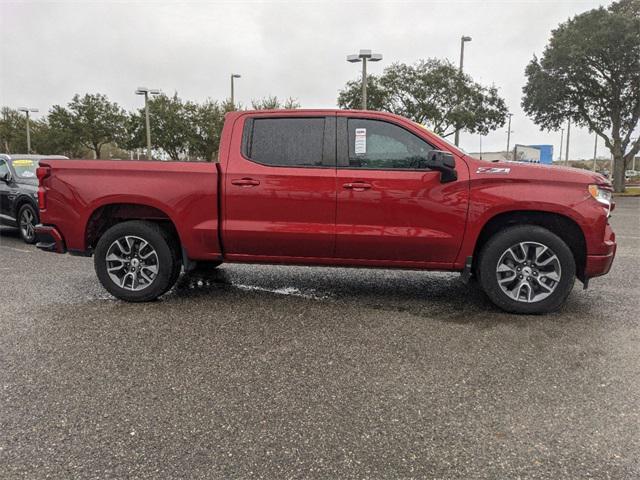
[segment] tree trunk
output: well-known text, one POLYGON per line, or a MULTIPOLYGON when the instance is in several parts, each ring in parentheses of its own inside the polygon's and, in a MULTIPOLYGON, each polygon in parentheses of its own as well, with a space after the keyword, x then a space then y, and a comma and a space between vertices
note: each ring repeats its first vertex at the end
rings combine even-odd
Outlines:
POLYGON ((614 163, 613 168, 613 182, 614 192, 621 193, 625 191, 625 162, 624 157, 621 152, 616 153, 618 154, 614 154, 613 159, 614 163))

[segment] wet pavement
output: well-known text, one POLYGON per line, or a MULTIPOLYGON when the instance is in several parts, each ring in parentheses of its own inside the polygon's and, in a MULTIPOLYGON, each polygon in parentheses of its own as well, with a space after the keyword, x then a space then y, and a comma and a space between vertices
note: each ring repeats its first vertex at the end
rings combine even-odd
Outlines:
POLYGON ((0 229, 0 479, 83 478, 549 478, 639 478, 640 467, 640 198, 619 199, 612 221, 620 245, 611 274, 594 280, 586 292, 578 282, 563 311, 548 316, 514 316, 495 309, 475 285, 463 285, 456 274, 399 271, 230 265, 182 276, 175 288, 156 303, 128 304, 115 300, 102 289, 94 275, 92 259, 47 254, 20 242, 14 230, 0 229))

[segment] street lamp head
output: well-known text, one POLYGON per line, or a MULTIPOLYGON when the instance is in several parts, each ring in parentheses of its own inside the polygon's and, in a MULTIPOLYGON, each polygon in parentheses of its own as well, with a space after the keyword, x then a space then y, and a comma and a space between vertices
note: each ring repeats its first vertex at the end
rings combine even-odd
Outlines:
POLYGON ((231 77, 234 78, 241 78, 241 75, 240 74, 236 74, 235 73, 231 74, 231 77))
POLYGON ((372 53, 372 51, 368 49, 362 49, 358 54, 348 55, 346 60, 351 63, 357 63, 362 61, 366 59, 373 62, 382 60, 382 55, 377 53, 372 53))
POLYGON ((135 90, 135 94, 140 95, 148 95, 146 94, 154 95, 158 95, 162 92, 158 89, 152 89, 145 87, 139 87, 135 90))
POLYGON ((34 113, 39 111, 39 110, 35 108, 25 107, 19 107, 18 109, 19 111, 27 113, 28 112, 34 113))
POLYGON ((468 36, 462 36, 461 38, 462 42, 468 42, 472 41, 472 37, 468 36))

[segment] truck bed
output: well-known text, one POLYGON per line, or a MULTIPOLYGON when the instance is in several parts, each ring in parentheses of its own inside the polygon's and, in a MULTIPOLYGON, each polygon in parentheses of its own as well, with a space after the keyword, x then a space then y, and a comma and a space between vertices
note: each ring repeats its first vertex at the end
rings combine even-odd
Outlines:
POLYGON ((185 252, 190 258, 217 259, 221 254, 218 231, 218 192, 219 164, 206 162, 177 162, 110 160, 45 160, 39 165, 50 168, 49 176, 43 181, 46 192, 46 207, 41 209, 41 222, 45 225, 55 225, 65 240, 67 250, 71 253, 84 254, 92 252, 93 239, 105 226, 100 222, 104 212, 109 212, 110 218, 122 211, 121 220, 133 214, 131 208, 122 208, 131 204, 137 205, 136 217, 172 220, 185 252))

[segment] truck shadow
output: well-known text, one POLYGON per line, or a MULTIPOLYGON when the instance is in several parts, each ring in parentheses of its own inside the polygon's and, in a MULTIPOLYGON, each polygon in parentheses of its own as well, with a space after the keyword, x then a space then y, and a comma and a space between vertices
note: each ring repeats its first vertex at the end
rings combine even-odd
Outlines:
POLYGON ((19 229, 14 227, 4 226, 0 226, 0 237, 13 238, 18 239, 20 238, 19 229))
POLYGON ((421 317, 437 318, 448 323, 475 323, 488 326, 506 322, 529 323, 525 320, 543 317, 514 315, 503 312, 492 304, 474 281, 464 285, 458 274, 435 272, 363 269, 266 266, 256 265, 226 265, 216 269, 199 269, 183 274, 168 297, 174 296, 179 298, 200 297, 215 294, 215 291, 240 291, 260 295, 269 295, 277 299, 291 298, 303 301, 327 301, 347 304, 349 309, 358 308, 377 310, 393 314, 403 312, 421 317))

